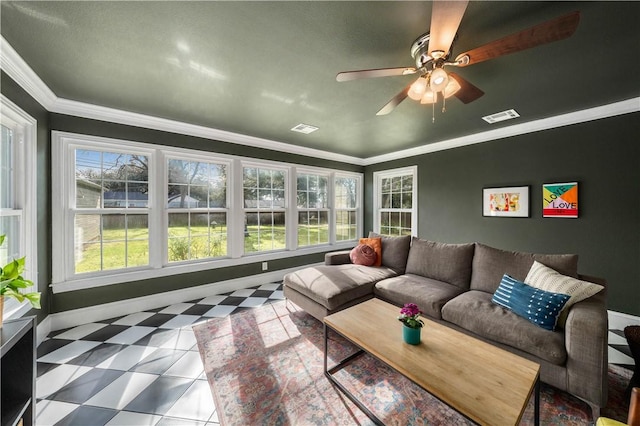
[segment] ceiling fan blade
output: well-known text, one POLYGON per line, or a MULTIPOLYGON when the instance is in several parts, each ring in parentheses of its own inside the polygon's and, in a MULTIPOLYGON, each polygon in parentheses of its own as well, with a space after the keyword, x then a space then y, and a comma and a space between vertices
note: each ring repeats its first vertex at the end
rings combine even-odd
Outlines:
POLYGON ((447 75, 457 81, 460 86, 460 88, 455 94, 456 97, 464 103, 467 104, 474 101, 484 95, 484 92, 457 74, 451 72, 447 75))
POLYGON ((428 51, 430 55, 434 51, 442 51, 444 55, 448 53, 468 4, 468 1, 433 1, 428 51))
POLYGON ((382 77, 408 75, 418 72, 414 67, 399 67, 397 68, 389 68, 375 69, 341 72, 337 74, 336 79, 339 82, 349 81, 358 79, 382 77))
POLYGON ((575 31, 578 25, 580 13, 577 11, 571 13, 518 32, 458 55, 458 59, 466 56, 470 57, 468 63, 460 63, 459 66, 466 66, 484 61, 508 54, 513 53, 570 37, 575 31))
POLYGON ((408 85, 399 93, 395 96, 385 105, 375 114, 377 115, 386 115, 393 111, 403 100, 407 98, 410 89, 413 82, 408 85))

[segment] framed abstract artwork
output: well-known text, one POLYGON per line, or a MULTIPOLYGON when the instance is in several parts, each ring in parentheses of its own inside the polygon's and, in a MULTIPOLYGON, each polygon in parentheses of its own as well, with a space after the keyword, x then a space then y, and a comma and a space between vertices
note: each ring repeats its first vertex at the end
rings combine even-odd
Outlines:
POLYGON ((529 217, 529 186, 521 186, 517 187, 509 187, 487 188, 483 188, 483 216, 492 217, 529 217))
POLYGON ((542 191, 543 217, 578 218, 578 182, 571 182, 569 183, 561 183, 543 184, 542 191))

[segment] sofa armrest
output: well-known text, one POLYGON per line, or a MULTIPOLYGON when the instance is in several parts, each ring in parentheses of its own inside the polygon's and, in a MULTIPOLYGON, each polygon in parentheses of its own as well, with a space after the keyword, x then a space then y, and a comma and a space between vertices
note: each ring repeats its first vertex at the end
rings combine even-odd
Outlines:
POLYGON ((604 292, 600 293, 574 305, 569 310, 565 327, 565 341, 567 352, 567 390, 571 393, 584 399, 594 406, 603 407, 607 404, 608 389, 608 316, 604 292))
POLYGON ((342 251, 339 251, 327 253, 325 255, 325 265, 332 265, 349 264, 351 263, 350 256, 350 250, 346 250, 342 251))

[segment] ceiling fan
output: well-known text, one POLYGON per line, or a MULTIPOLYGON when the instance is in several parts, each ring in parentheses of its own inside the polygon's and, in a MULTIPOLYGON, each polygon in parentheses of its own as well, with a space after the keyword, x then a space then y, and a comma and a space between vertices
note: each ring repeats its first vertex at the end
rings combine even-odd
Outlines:
POLYGON ((464 67, 488 60, 570 37, 576 30, 579 20, 579 12, 573 12, 510 35, 457 55, 455 60, 451 61, 451 47, 469 1, 433 1, 430 31, 417 38, 411 46, 411 54, 415 61, 415 67, 402 67, 349 71, 337 73, 336 80, 340 82, 369 78, 418 74, 418 79, 408 85, 379 110, 376 115, 385 115, 390 113, 405 99, 409 97, 423 104, 435 104, 439 98, 443 98, 443 113, 445 99, 453 95, 466 104, 479 98, 485 93, 456 73, 444 71, 444 67, 464 67))

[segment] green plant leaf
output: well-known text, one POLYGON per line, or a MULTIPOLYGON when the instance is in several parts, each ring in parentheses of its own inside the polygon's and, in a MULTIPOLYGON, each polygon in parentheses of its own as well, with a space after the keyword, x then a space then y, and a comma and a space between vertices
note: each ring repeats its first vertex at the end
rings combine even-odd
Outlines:
POLYGON ((25 299, 24 295, 23 295, 16 290, 7 287, 4 294, 5 297, 12 297, 19 301, 20 302, 24 301, 25 299))
POLYGON ((1 235, 0 236, 0 245, 2 245, 3 244, 6 237, 7 236, 3 234, 1 235))
POLYGON ((34 284, 30 281, 25 279, 21 276, 19 276, 14 279, 13 279, 9 285, 9 287, 11 287, 15 289, 20 288, 27 288, 32 286, 34 284))
POLYGON ((16 259, 6 265, 3 270, 2 279, 13 279, 19 276, 19 263, 16 259))
POLYGON ((34 292, 30 293, 24 294, 24 297, 29 300, 29 301, 34 308, 39 309, 41 308, 40 302, 40 298, 41 296, 39 292, 34 292))

